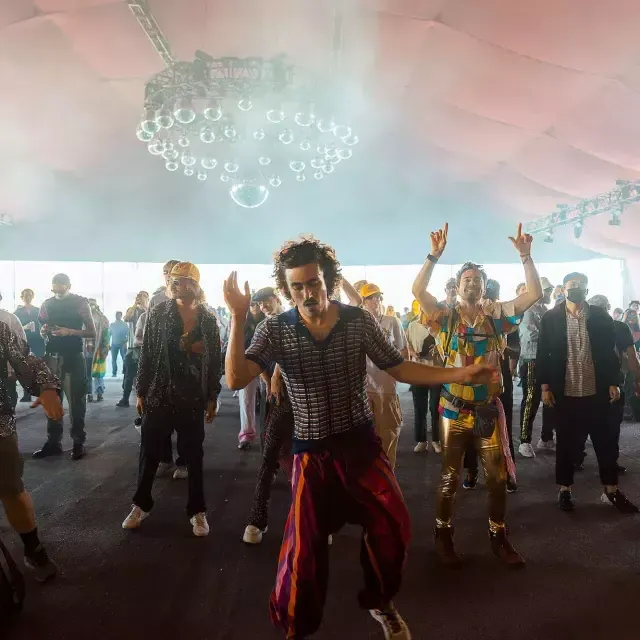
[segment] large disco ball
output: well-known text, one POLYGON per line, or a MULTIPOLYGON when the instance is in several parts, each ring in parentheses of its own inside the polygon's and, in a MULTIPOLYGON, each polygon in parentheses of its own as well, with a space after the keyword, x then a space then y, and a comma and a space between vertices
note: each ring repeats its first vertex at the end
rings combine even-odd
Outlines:
POLYGON ((269 195, 269 189, 263 184, 252 181, 242 181, 235 184, 229 189, 229 193, 233 201, 240 206, 244 208, 256 208, 263 204, 267 199, 269 195))

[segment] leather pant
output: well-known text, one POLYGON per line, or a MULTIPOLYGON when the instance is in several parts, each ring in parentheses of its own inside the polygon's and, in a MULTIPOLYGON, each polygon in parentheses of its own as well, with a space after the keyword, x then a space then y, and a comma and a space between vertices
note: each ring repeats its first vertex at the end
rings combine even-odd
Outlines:
POLYGON ((489 494, 489 528, 494 533, 504 528, 506 505, 506 487, 507 475, 505 462, 501 450, 499 427, 496 422, 493 434, 490 438, 482 438, 473 434, 474 419, 472 415, 460 413, 456 420, 441 417, 440 428, 442 451, 442 467, 440 484, 437 491, 436 508, 436 527, 441 528, 452 527, 453 505, 458 487, 461 466, 467 448, 473 444, 480 455, 489 494))

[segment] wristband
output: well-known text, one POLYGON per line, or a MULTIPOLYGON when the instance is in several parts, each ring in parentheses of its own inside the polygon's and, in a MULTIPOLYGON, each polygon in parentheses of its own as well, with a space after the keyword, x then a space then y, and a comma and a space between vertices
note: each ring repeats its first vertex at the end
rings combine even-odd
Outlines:
POLYGON ((437 264, 437 263, 439 259, 438 257, 434 256, 431 254, 429 254, 426 259, 435 264, 437 264))

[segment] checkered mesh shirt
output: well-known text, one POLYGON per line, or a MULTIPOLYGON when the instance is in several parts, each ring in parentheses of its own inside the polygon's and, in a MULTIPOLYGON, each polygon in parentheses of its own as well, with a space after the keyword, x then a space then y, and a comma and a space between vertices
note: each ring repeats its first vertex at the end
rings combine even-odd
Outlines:
POLYGON ((589 336, 587 328, 588 306, 584 304, 577 317, 573 316, 567 308, 566 314, 567 332, 567 361, 565 377, 565 395, 572 397, 583 397, 596 395, 596 387, 595 370, 593 361, 589 336))
POLYGON ((338 303, 340 308, 339 320, 327 338, 321 344, 314 339, 302 322, 296 308, 264 321, 257 329, 250 347, 246 351, 246 357, 255 362, 264 370, 274 361, 279 364, 292 406, 294 417, 294 438, 299 441, 317 441, 364 427, 373 425, 373 417, 366 393, 367 383, 366 357, 382 370, 400 365, 404 360, 401 354, 390 342, 372 315, 368 311, 338 303))

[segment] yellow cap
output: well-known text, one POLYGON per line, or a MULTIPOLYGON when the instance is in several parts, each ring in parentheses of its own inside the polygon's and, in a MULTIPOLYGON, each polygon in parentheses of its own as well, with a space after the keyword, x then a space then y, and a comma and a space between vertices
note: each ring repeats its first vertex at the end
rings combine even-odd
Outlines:
POLYGON ((179 262, 172 268, 170 276, 173 278, 184 278, 192 280, 199 284, 200 280, 200 273, 198 268, 193 264, 189 262, 179 262))
POLYGON ((376 285, 371 283, 367 283, 361 287, 360 292, 359 292, 362 298, 367 298, 377 294, 382 294, 380 288, 376 285))

